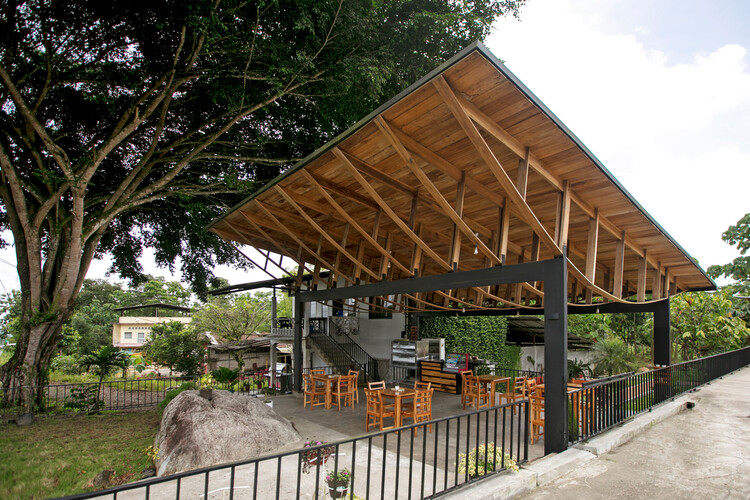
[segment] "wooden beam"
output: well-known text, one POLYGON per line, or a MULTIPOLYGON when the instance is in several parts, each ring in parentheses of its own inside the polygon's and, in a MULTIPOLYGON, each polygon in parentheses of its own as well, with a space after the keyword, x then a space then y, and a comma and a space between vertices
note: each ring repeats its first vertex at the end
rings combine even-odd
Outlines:
MULTIPOLYGON (((451 243, 449 261, 455 272, 458 268, 458 266, 460 255, 461 237, 460 230, 454 222, 453 231, 453 235, 451 243)), ((461 180, 457 185, 456 196, 456 212, 459 217, 463 217, 464 196, 465 188, 465 172, 461 180)))
MULTIPOLYGON (((332 237, 311 217, 296 202, 279 184, 272 187, 294 208, 299 212, 301 216, 329 242, 334 248, 348 259, 355 265, 357 264, 356 257, 350 254, 345 247, 340 244, 332 237)), ((368 268, 365 268, 364 264, 360 263, 366 273, 371 275, 374 279, 378 279, 378 276, 368 268)), ((338 258, 334 263, 333 269, 339 274, 338 258)))
POLYGON ((613 294, 618 298, 622 298, 624 267, 625 234, 623 230, 621 237, 617 242, 615 260, 614 275, 613 294))
POLYGON ((637 291, 637 302, 644 302, 645 298, 647 273, 648 260, 644 257, 640 257, 639 260, 638 276, 637 291))
POLYGON ((508 197, 519 211, 522 219, 529 224, 534 232, 538 233, 542 242, 552 250, 554 256, 562 256, 562 251, 536 217, 490 149, 459 102, 454 92, 442 76, 438 76, 432 82, 440 95, 484 162, 488 167, 505 191, 508 197))
POLYGON ((391 145, 396 151, 409 169, 426 189, 434 201, 438 203, 443 213, 449 217, 456 225, 462 233, 478 247, 481 252, 499 263, 499 259, 492 252, 450 205, 439 190, 424 172, 416 163, 410 154, 396 136, 389 125, 382 116, 378 116, 374 120, 381 132, 389 141, 391 145))
POLYGON ((503 206, 500 210, 500 228, 499 251, 498 255, 503 265, 505 264, 508 251, 509 234, 510 224, 510 212, 507 206, 503 206))
POLYGON ((564 181, 562 195, 559 199, 559 205, 557 213, 555 240, 559 248, 567 247, 570 213, 570 186, 568 181, 564 181))
POLYGON ((656 265, 652 283, 652 300, 661 299, 662 276, 661 267, 661 262, 657 262, 657 267, 656 265))
MULTIPOLYGON (((381 211, 376 212, 374 224, 372 231, 372 236, 354 219, 350 215, 342 206, 338 204, 332 196, 317 182, 317 178, 304 170, 302 171, 307 180, 324 198, 348 224, 356 230, 362 237, 366 241, 378 251, 383 256, 389 260, 389 248, 382 247, 377 240, 381 211)), ((407 275, 411 275, 413 272, 396 260, 392 259, 396 265, 407 275)), ((389 233, 387 240, 391 237, 389 233)), ((359 262, 363 259, 358 258, 359 262)), ((387 241, 386 247, 389 245, 387 241)))
POLYGON ((388 204, 375 190, 357 170, 347 157, 339 148, 336 147, 331 150, 340 162, 354 179, 359 183, 368 194, 392 220, 409 238, 420 246, 423 251, 441 267, 446 270, 452 270, 451 266, 431 249, 429 245, 416 235, 408 226, 393 210, 388 204))
MULTIPOLYGON (((477 108, 471 101, 461 94, 456 94, 460 100, 462 106, 473 121, 496 139, 502 143, 522 159, 527 155, 527 148, 487 115, 477 108)), ((559 190, 563 190, 563 181, 548 170, 540 159, 528 151, 528 164, 533 170, 550 184, 559 190)), ((602 214, 601 214, 600 219, 600 226, 617 239, 623 231, 602 214)), ((593 218, 594 208, 584 201, 575 192, 571 191, 571 201, 581 208, 588 215, 593 218)), ((628 237, 625 244, 638 256, 644 257, 644 248, 635 242, 632 238, 628 237)), ((651 259, 649 263, 654 267, 657 263, 651 259)))
MULTIPOLYGON (((585 264, 585 273, 590 282, 596 282, 596 266, 598 247, 599 217, 599 212, 596 208, 594 217, 590 219, 589 224, 588 240, 585 264)), ((587 287, 585 295, 587 304, 592 302, 592 290, 587 287)))
POLYGON ((526 199, 528 181, 529 161, 529 157, 530 151, 528 147, 526 147, 524 157, 519 160, 517 179, 517 187, 519 192, 524 199, 526 199))

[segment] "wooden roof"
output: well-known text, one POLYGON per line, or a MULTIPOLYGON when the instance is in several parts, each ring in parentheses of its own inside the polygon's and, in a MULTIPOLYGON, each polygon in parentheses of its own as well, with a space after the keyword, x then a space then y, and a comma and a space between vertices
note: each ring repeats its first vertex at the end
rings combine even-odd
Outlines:
MULTIPOLYGON (((223 238, 289 257, 317 276, 321 269, 331 269, 338 286, 483 268, 551 258, 568 253, 569 303, 654 300, 684 291, 716 288, 714 283, 569 130, 530 91, 481 44, 473 44, 409 88, 212 223, 210 229, 223 238)), ((543 283, 523 284, 417 294, 408 302, 416 309, 519 306, 538 307, 543 301, 543 283)))

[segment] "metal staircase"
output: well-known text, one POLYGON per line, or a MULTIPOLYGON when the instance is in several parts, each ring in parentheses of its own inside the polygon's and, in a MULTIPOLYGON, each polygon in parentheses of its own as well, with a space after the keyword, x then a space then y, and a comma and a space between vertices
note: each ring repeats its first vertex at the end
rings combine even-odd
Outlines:
POLYGON ((334 369, 340 373, 346 373, 350 368, 360 371, 360 382, 380 380, 377 361, 364 350, 346 331, 352 331, 352 320, 356 323, 357 318, 330 318, 330 322, 327 318, 310 318, 310 337, 334 369))

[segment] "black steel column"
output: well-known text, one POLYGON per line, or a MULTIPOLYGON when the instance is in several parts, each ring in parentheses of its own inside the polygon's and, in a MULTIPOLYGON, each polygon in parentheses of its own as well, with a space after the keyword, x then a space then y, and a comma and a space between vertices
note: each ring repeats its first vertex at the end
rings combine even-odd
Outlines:
POLYGON ((668 299, 654 303, 653 322, 654 328, 653 332, 654 338, 654 364, 659 365, 666 366, 671 364, 670 306, 670 299, 668 299))
POLYGON ((545 371, 544 377, 545 393, 545 423, 544 434, 545 454, 561 452, 568 448, 567 375, 567 338, 568 334, 567 291, 567 267, 565 258, 557 258, 547 262, 544 283, 544 337, 545 371))
POLYGON ((294 390, 298 392, 302 391, 302 370, 303 366, 302 353, 302 335, 304 323, 305 303, 300 301, 298 297, 295 297, 294 304, 295 309, 294 318, 294 334, 293 357, 294 390))

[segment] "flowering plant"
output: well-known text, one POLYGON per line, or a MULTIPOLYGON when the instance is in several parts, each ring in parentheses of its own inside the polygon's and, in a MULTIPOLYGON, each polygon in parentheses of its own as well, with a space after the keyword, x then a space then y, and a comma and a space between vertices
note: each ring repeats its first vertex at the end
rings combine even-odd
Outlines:
POLYGON ((519 468, 515 459, 507 452, 500 448, 496 449, 494 443, 488 443, 487 446, 481 445, 477 448, 473 448, 468 454, 468 460, 466 454, 459 454, 458 469, 459 474, 464 474, 468 471, 469 478, 473 478, 491 473, 497 468, 503 468, 517 472, 519 468))
POLYGON ((312 467, 325 464, 333 453, 335 448, 331 446, 314 449, 308 449, 324 445, 326 443, 318 440, 307 440, 304 445, 301 453, 302 471, 304 473, 308 473, 312 467))
POLYGON ((329 487, 335 486, 337 482, 342 482, 348 485, 351 478, 351 473, 348 469, 344 468, 336 472, 332 471, 328 471, 325 477, 325 480, 329 487))

